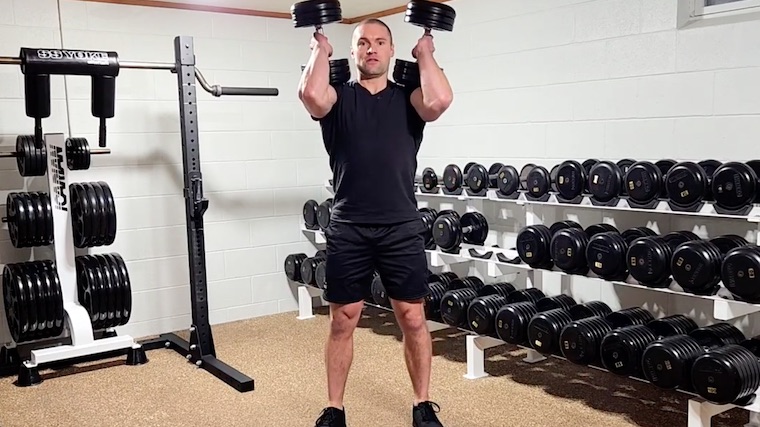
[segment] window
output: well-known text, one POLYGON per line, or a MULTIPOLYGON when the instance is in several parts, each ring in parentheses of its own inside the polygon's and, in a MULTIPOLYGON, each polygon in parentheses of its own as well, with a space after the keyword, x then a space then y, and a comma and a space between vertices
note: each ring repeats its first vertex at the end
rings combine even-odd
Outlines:
POLYGON ((760 0, 694 0, 694 16, 702 16, 718 14, 722 14, 730 12, 746 11, 750 9, 755 9, 760 7, 760 0))
POLYGON ((691 26, 695 24, 700 25, 705 25, 736 22, 746 20, 760 19, 760 0, 679 0, 679 27, 691 26))

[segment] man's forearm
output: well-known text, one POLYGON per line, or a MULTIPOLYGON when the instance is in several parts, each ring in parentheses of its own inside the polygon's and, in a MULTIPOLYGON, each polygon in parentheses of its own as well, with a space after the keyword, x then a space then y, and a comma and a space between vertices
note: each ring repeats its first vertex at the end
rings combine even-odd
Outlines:
POLYGON ((325 95, 329 84, 329 52, 318 44, 312 51, 312 53, 303 71, 299 85, 299 96, 302 100, 305 98, 314 99, 325 95))
POLYGON ((450 85, 444 73, 435 60, 432 53, 426 53, 417 56, 417 62, 419 67, 421 88, 424 105, 428 108, 438 110, 445 110, 451 104, 453 97, 453 93, 450 85))

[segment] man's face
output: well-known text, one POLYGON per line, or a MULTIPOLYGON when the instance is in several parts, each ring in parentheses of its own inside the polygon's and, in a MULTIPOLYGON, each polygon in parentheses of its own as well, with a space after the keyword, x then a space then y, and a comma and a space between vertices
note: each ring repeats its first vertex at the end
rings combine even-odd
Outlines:
POLYGON ((354 32, 352 42, 352 56, 360 73, 366 77, 379 77, 386 74, 389 67, 390 61, 394 54, 394 49, 391 40, 391 36, 388 31, 384 26, 373 23, 366 23, 356 28, 354 32))

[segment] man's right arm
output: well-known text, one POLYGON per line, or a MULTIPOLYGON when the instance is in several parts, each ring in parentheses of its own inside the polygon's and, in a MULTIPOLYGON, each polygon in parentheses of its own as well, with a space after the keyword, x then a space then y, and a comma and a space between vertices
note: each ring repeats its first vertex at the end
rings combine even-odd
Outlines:
MULTIPOLYGON (((334 88, 329 84, 329 57, 332 52, 332 47, 327 43, 326 38, 314 44, 311 56, 303 71, 299 85, 298 96, 308 112, 316 119, 320 119, 326 116, 331 110, 337 99, 337 94, 334 88)), ((320 34, 315 37, 322 36, 320 34)))

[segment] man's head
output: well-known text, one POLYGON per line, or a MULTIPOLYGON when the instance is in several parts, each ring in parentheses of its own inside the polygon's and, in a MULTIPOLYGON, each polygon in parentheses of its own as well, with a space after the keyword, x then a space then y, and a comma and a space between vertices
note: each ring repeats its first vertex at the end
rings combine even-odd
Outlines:
POLYGON ((379 19, 369 18, 359 23, 353 32, 351 53, 360 74, 366 78, 373 78, 380 77, 387 74, 391 58, 395 55, 391 31, 387 25, 379 19))

